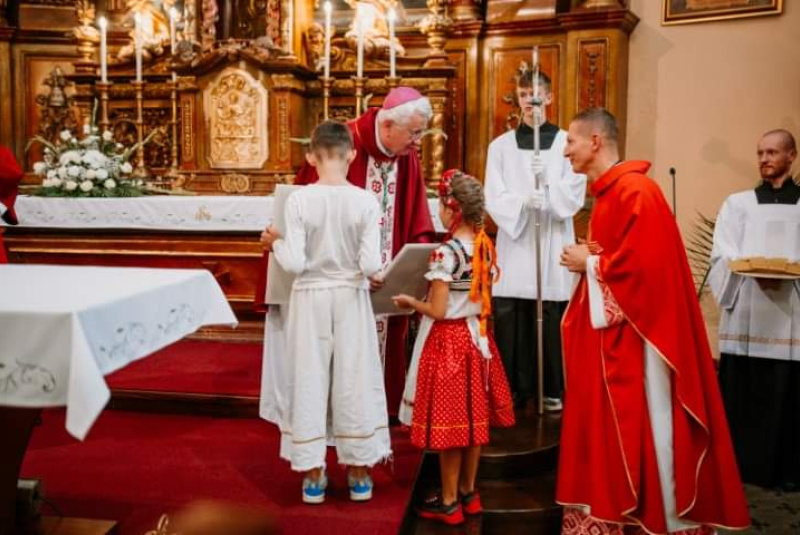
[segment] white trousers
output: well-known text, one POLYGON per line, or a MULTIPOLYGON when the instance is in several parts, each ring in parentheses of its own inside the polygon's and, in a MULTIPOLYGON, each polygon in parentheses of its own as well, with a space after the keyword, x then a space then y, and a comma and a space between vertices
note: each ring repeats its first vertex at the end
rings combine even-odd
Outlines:
POLYGON ((311 289, 294 289, 291 294, 285 343, 290 362, 286 377, 288 383, 286 404, 282 420, 280 456, 291 462, 292 470, 303 471, 325 466, 326 445, 331 437, 340 463, 357 466, 372 466, 391 455, 390 439, 383 376, 374 317, 368 290, 348 287, 311 289))

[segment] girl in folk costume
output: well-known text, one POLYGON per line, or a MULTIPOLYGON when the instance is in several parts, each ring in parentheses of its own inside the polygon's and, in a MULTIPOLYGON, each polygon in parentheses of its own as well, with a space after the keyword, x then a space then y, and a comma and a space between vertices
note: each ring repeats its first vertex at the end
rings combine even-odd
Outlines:
POLYGON ((491 310, 491 279, 499 276, 493 244, 483 230, 484 198, 480 183, 475 178, 451 169, 445 173, 439 187, 440 200, 439 215, 452 236, 432 253, 426 278, 431 282, 427 302, 402 294, 394 297, 395 304, 401 308, 411 308, 424 315, 414 349, 399 415, 401 422, 411 426, 411 442, 422 448, 439 451, 442 492, 418 508, 419 516, 457 525, 464 521, 464 513, 477 514, 483 511, 475 484, 481 447, 489 442, 489 426, 510 427, 515 422, 509 386, 497 349, 487 330, 487 320, 491 310))

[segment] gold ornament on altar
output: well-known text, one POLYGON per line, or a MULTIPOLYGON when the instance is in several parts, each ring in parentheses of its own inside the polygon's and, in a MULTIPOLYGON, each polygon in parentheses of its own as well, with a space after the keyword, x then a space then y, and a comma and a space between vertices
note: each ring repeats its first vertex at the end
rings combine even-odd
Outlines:
POLYGON ((251 186, 249 176, 237 173, 231 173, 220 176, 220 187, 223 192, 230 194, 245 194, 250 192, 251 186))
POLYGON ((205 98, 207 119, 209 126, 209 152, 208 157, 211 167, 221 169, 261 168, 267 159, 268 152, 267 130, 262 126, 267 124, 267 108, 268 102, 266 89, 246 71, 230 68, 222 72, 218 77, 206 90, 205 98))
MULTIPOLYGON (((127 0, 127 13, 126 18, 129 24, 133 26, 134 15, 138 14, 141 22, 142 48, 143 61, 148 62, 165 54, 164 45, 170 42, 170 27, 169 10, 175 6, 175 0, 127 0)), ((119 49, 116 63, 126 63, 134 60, 135 48, 135 31, 133 28, 129 33, 131 41, 119 49)))
POLYGON ((430 12, 420 23, 420 31, 426 35, 430 49, 426 66, 434 66, 446 64, 447 59, 447 55, 444 49, 447 37, 453 26, 453 20, 448 16, 446 11, 448 0, 427 0, 427 6, 430 12))
POLYGON ((382 38, 386 39, 388 44, 389 31, 387 21, 388 13, 390 9, 394 9, 400 20, 405 20, 406 16, 402 2, 398 0, 344 0, 356 12, 351 27, 346 36, 355 38, 360 23, 364 29, 366 39, 375 39, 382 38))
POLYGON ((56 66, 41 84, 49 88, 46 93, 37 94, 35 101, 39 107, 39 118, 38 135, 51 142, 55 143, 60 132, 66 129, 74 132, 78 125, 78 121, 75 111, 75 101, 67 95, 66 88, 68 84, 65 74, 60 67, 56 66))
POLYGON ((99 42, 99 31, 94 27, 95 19, 95 7, 93 3, 88 0, 77 0, 75 4, 76 16, 80 24, 73 29, 73 33, 78 43, 78 51, 81 57, 75 63, 75 70, 79 73, 94 73, 95 64, 94 61, 94 43, 99 42))
MULTIPOLYGON (((405 49, 397 37, 391 39, 388 20, 390 11, 394 9, 396 20, 406 20, 406 15, 402 2, 398 0, 344 0, 355 12, 352 23, 343 37, 333 38, 337 28, 331 27, 332 35, 330 57, 331 65, 340 70, 355 70, 357 59, 356 55, 359 27, 363 28, 364 52, 365 60, 389 61, 392 43, 393 43, 396 56, 405 56, 405 49)), ((310 62, 317 70, 321 70, 324 63, 324 51, 325 31, 319 23, 312 23, 306 31, 306 48, 310 62)))

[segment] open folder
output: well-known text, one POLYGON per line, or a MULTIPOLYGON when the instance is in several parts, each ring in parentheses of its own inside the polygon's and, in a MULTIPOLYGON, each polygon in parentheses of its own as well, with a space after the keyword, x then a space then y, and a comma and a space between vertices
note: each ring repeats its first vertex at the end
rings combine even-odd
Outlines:
MULTIPOLYGON (((265 298, 265 303, 269 305, 279 305, 288 304, 292 286, 295 276, 283 269, 275 258, 273 253, 270 253, 267 269, 267 284, 265 298)), ((273 219, 272 224, 282 236, 286 235, 285 207, 290 194, 303 186, 278 184, 275 190, 273 208, 273 219)))
POLYGON ((421 299, 426 295, 428 283, 424 276, 428 269, 430 253, 440 245, 438 244, 405 244, 384 272, 384 285, 378 290, 371 294, 373 309, 375 314, 412 314, 414 309, 400 309, 395 306, 391 298, 398 294, 406 294, 421 299))

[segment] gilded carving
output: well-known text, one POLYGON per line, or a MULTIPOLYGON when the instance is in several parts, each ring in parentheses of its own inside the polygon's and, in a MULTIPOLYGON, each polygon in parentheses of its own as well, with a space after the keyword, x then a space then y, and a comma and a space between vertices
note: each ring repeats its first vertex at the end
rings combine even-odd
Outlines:
POLYGON ((219 18, 219 9, 216 0, 202 0, 202 11, 201 42, 203 50, 206 50, 212 48, 216 39, 216 23, 219 18))
POLYGON ((75 103, 66 93, 67 80, 61 68, 57 66, 49 74, 47 78, 43 81, 43 85, 49 87, 48 92, 36 95, 36 103, 40 106, 39 117, 38 134, 54 143, 59 133, 66 128, 76 133, 78 122, 74 107, 75 103))
POLYGON ((78 43, 77 49, 81 57, 78 61, 75 62, 76 72, 83 73, 93 73, 95 64, 94 61, 94 43, 99 42, 99 31, 94 27, 95 15, 95 7, 93 3, 88 0, 77 0, 75 4, 76 16, 80 24, 73 29, 73 33, 78 43))
MULTIPOLYGON (((141 20, 142 52, 144 62, 149 62, 156 58, 163 56, 165 52, 164 46, 170 42, 170 31, 169 10, 175 6, 175 0, 162 0, 158 4, 148 0, 126 0, 127 15, 126 16, 127 22, 132 28, 134 14, 138 14, 141 20)), ((129 32, 130 41, 119 49, 116 63, 126 63, 134 61, 135 49, 135 32, 133 28, 129 32)))
MULTIPOLYGON (((268 157, 267 120, 267 90, 247 72, 239 69, 227 68, 205 90, 204 99, 209 130, 209 141, 208 160, 212 168, 261 168, 268 157)), ((284 120, 282 115, 279 120, 282 125, 284 120)), ((288 116, 288 110, 282 112, 288 116)))
POLYGON ((182 147, 181 154, 183 162, 193 162, 195 157, 194 142, 194 100, 190 97, 181 98, 181 106, 180 106, 182 121, 181 119, 182 147))
MULTIPOLYGON (((39 5, 58 6, 71 6, 75 5, 75 0, 25 0, 19 3, 39 5)), ((0 7, 8 4, 7 0, 0 0, 0 7)))
MULTIPOLYGON (((143 108, 143 136, 153 135, 149 142, 143 148, 145 164, 151 168, 165 168, 170 166, 172 139, 169 134, 171 110, 164 108, 143 108)), ((118 106, 111 109, 109 116, 112 131, 117 141, 129 146, 135 144, 138 140, 138 134, 136 130, 136 108, 118 106)))
POLYGON ((275 74, 271 76, 272 85, 273 89, 294 89, 300 91, 305 90, 304 83, 293 75, 280 74, 275 74))
MULTIPOLYGON (((444 164, 445 150, 444 137, 441 133, 433 135, 431 155, 431 175, 429 180, 430 186, 437 187, 444 170, 444 164)), ((444 130, 444 115, 446 99, 442 97, 430 97, 433 114, 431 124, 431 128, 437 130, 444 130)))
POLYGON ((284 95, 277 99, 278 109, 279 139, 279 159, 283 161, 288 160, 289 156, 289 142, 290 142, 288 110, 289 110, 288 100, 284 95))
POLYGON ((251 188, 250 179, 247 175, 235 173, 231 173, 220 176, 220 188, 224 193, 233 194, 243 194, 249 192, 251 188))
POLYGON ((448 0, 427 0, 427 6, 430 12, 419 24, 420 31, 427 37, 429 47, 428 60, 427 65, 436 65, 445 62, 447 55, 444 49, 447 38, 453 27, 453 20, 448 16, 446 11, 448 0))

